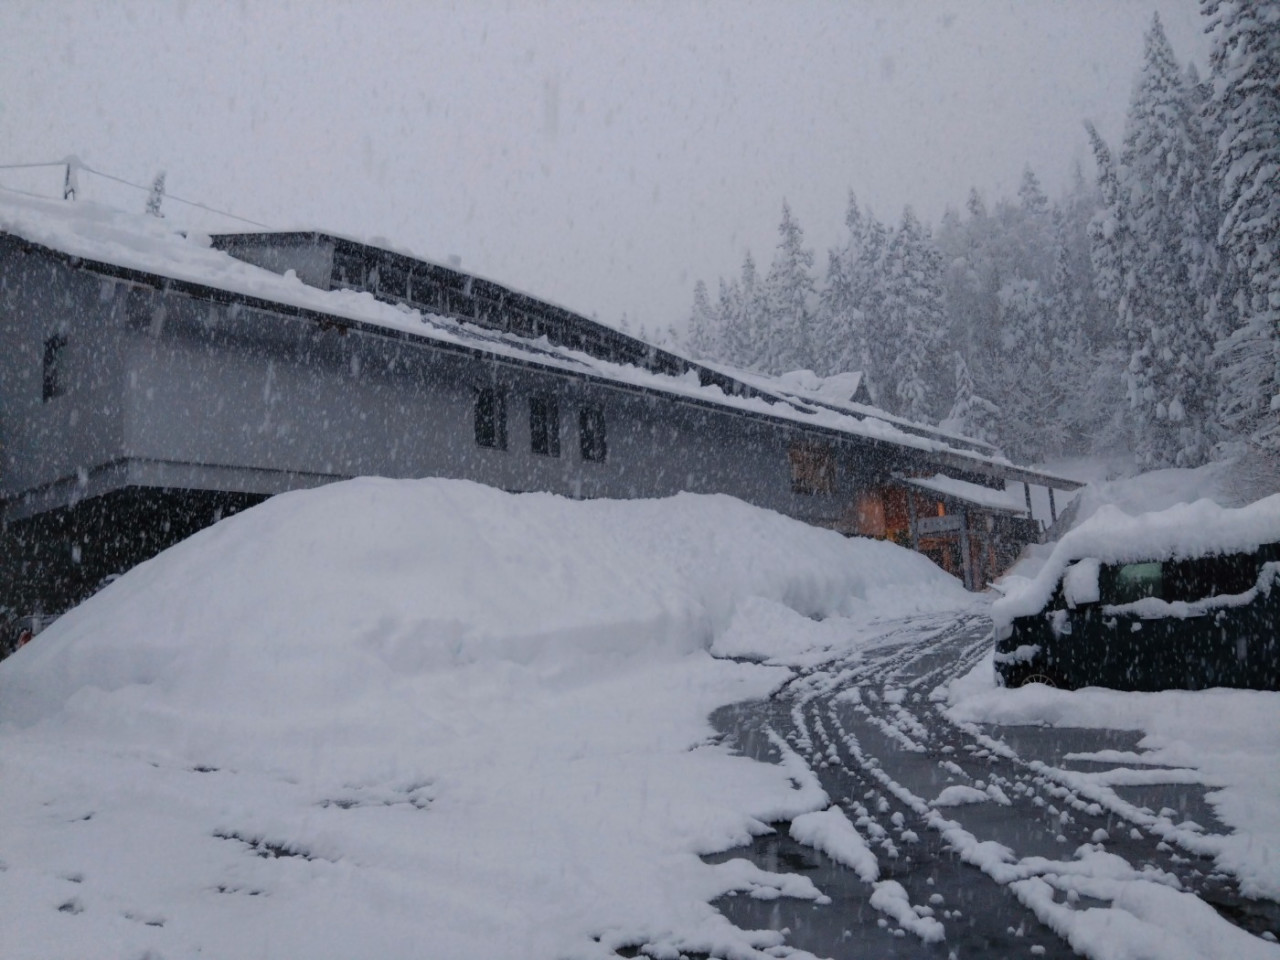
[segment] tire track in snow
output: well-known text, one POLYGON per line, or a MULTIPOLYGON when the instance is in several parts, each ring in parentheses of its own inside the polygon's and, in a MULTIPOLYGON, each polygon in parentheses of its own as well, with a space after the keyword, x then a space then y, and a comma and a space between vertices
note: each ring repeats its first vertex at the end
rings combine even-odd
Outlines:
MULTIPOLYGON (((856 656, 800 671, 763 709, 792 751, 807 761, 820 783, 877 855, 884 876, 898 883, 914 915, 939 919, 947 931, 947 951, 938 955, 934 945, 896 940, 885 956, 1013 954, 1072 957, 1072 912, 1109 905, 1099 874, 1110 883, 1140 881, 1198 894, 1234 923, 1258 930, 1258 918, 1241 913, 1235 880, 1212 867, 1215 838, 1178 829, 1167 810, 1157 815, 1080 773, 1022 755, 998 733, 950 721, 928 696, 939 683, 969 671, 990 649, 989 621, 978 615, 957 620, 933 617, 882 624, 882 634, 856 656), (952 797, 979 798, 983 802, 951 808, 938 802, 950 787, 952 797)), ((810 941, 798 944, 819 954, 846 955, 837 948, 850 942, 847 929, 842 940, 826 946, 810 941)))

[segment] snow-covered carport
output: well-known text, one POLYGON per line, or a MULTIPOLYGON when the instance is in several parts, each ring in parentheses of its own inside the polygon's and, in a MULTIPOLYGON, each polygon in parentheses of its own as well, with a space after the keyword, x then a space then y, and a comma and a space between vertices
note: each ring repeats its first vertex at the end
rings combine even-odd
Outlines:
POLYGON ((906 493, 911 548, 929 555, 949 572, 960 576, 968 590, 981 589, 987 581, 1001 574, 1012 560, 1012 545, 1034 539, 1037 529, 1029 508, 1024 506, 1015 492, 998 490, 942 474, 925 478, 904 477, 900 481, 906 493))

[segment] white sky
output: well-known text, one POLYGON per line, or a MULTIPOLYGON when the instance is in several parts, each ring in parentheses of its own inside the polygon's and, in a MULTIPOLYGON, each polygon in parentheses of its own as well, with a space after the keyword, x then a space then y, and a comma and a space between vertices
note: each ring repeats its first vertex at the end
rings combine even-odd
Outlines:
MULTIPOLYGON (((460 254, 463 267, 615 324, 623 312, 651 327, 685 321, 694 281, 736 272, 748 246, 763 267, 772 255, 783 198, 788 199, 821 263, 840 233, 850 187, 884 219, 896 220, 906 202, 932 223, 975 184, 989 199, 1012 194, 1028 162, 1052 192, 1065 183, 1075 161, 1089 162, 1081 119, 1091 117, 1114 143, 1118 139, 1147 24, 1158 8, 1178 56, 1203 66, 1207 47, 1194 0, 919 0, 915 2, 430 3, 267 0, 111 3, 0 0, 0 163, 50 160, 74 153, 97 169, 143 183, 165 168, 170 192, 278 227, 313 227, 388 242, 434 260, 460 254)), ((0 173, 0 184, 55 192, 61 175, 0 173)), ((88 177, 84 194, 143 207, 145 199, 88 177)), ((203 221, 205 229, 238 229, 228 221, 203 221)))

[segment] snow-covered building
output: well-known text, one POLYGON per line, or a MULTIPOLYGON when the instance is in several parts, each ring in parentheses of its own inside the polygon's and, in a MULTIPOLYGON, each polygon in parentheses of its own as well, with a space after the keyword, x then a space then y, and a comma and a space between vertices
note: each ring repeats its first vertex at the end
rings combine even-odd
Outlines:
POLYGON ((460 270, 322 232, 184 236, 160 219, 126 214, 89 203, 40 200, 2 193, 0 204, 0 609, 55 611, 77 600, 102 580, 221 517, 278 493, 360 475, 461 477, 512 491, 547 491, 574 497, 652 498, 682 491, 725 493, 817 525, 914 544, 977 587, 1038 533, 1026 510, 1032 485, 1070 491, 1075 482, 1013 465, 987 444, 889 416, 863 402, 856 383, 810 383, 802 374, 775 381, 691 361, 571 312, 460 270))

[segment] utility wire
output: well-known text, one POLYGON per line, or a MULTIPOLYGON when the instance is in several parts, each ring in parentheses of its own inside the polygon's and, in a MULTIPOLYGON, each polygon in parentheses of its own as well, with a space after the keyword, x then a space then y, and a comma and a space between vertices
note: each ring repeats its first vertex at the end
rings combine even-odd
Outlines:
POLYGON ((0 165, 0 170, 15 169, 26 169, 46 167, 59 167, 68 165, 66 160, 44 163, 8 164, 0 165))
MULTIPOLYGON (((0 165, 0 170, 9 170, 72 166, 85 172, 147 193, 151 193, 151 188, 137 184, 92 168, 82 162, 65 160, 56 162, 38 163, 12 164, 0 165)), ((267 230, 271 229, 268 225, 199 203, 166 193, 167 199, 267 230)), ((17 193, 35 197, 39 195, 9 188, 5 188, 17 193)))

